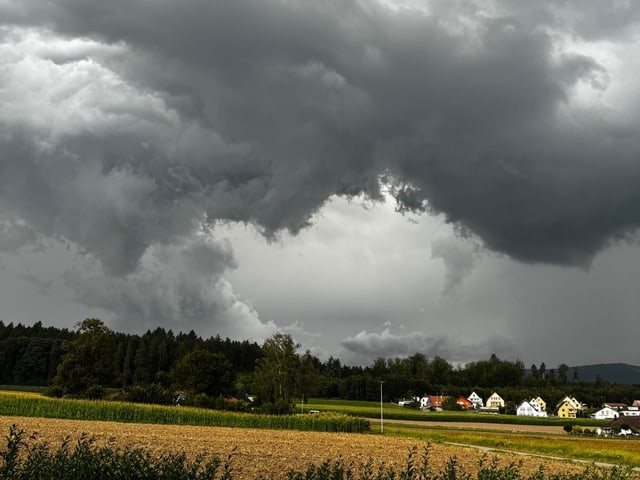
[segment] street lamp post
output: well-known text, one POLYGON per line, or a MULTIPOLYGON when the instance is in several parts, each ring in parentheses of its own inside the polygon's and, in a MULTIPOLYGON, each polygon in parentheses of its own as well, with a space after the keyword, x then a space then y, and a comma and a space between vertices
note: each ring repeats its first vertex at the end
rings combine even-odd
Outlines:
POLYGON ((384 433, 384 429, 383 410, 383 387, 384 381, 381 380, 380 383, 380 425, 381 433, 384 433))

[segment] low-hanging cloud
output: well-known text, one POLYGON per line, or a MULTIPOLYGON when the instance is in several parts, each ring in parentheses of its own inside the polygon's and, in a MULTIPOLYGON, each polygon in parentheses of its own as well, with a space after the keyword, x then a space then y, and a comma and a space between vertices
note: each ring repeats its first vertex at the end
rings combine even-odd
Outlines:
MULTIPOLYGON (((424 3, 423 9, 395 9, 373 2, 335 0, 322 3, 238 0, 234 2, 111 2, 87 8, 72 0, 11 0, 0 3, 0 188, 0 208, 19 221, 19 229, 3 230, 5 250, 36 235, 69 241, 99 260, 106 284, 144 276, 147 261, 166 248, 176 248, 220 221, 252 223, 266 236, 304 229, 331 195, 361 195, 381 201, 384 183, 394 183, 401 209, 433 211, 476 235, 488 248, 525 262, 585 265, 611 241, 634 236, 640 223, 640 159, 639 104, 627 100, 638 87, 637 77, 624 74, 634 62, 638 17, 617 9, 599 29, 602 7, 594 2, 574 9, 554 2, 519 3, 507 2, 467 2, 464 7, 436 0, 424 3), (614 30, 619 32, 605 48, 597 41, 614 30)), ((147 295, 137 279, 128 301, 132 314, 147 295)), ((84 301, 123 310, 95 297, 72 278, 84 301)), ((215 299, 207 299, 206 315, 219 316, 215 299)), ((223 251, 216 251, 224 268, 228 268, 223 251)), ((187 310, 170 313, 189 318, 187 310)))
POLYGON ((341 343, 346 355, 354 362, 363 364, 370 363, 377 358, 400 358, 409 356, 415 353, 422 353, 428 358, 441 357, 455 363, 463 363, 481 358, 486 358, 494 353, 503 358, 516 358, 515 350, 511 342, 507 339, 498 335, 474 344, 466 344, 454 337, 446 335, 432 335, 422 332, 414 332, 399 334, 392 332, 390 328, 385 328, 379 333, 362 331, 352 337, 345 338, 341 343))

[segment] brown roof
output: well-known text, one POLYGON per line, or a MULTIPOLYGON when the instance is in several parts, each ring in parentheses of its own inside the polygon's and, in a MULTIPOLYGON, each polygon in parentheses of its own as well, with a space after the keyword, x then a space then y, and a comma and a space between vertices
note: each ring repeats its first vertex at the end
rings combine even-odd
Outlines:
POLYGON ((611 422, 609 426, 614 428, 619 427, 623 424, 626 424, 635 429, 640 429, 640 417, 636 416, 621 416, 611 422))

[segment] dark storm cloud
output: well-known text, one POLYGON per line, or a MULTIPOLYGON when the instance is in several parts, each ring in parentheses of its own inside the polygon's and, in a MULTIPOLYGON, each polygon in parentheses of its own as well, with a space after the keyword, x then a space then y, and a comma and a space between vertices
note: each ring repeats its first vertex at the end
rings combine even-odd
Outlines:
MULTIPOLYGON (((428 208, 480 237, 489 248, 523 261, 585 265, 607 242, 633 234, 640 223, 640 145, 638 105, 626 104, 626 116, 612 118, 607 102, 575 103, 575 92, 586 88, 593 99, 604 93, 613 73, 589 52, 572 52, 562 41, 606 36, 607 26, 596 32, 600 6, 560 9, 553 2, 425 3, 430 13, 391 9, 372 2, 343 1, 125 2, 90 3, 74 0, 32 1, 0 3, 2 51, 0 130, 0 205, 39 234, 69 240, 99 259, 106 272, 118 276, 136 275, 142 257, 154 246, 180 245, 192 234, 222 219, 256 224, 266 236, 284 229, 299 232, 332 194, 365 195, 379 200, 384 181, 402 193, 400 209, 428 208)), ((637 31, 636 17, 619 13, 610 22, 627 31, 637 31)), ((234 266, 223 254, 211 269, 234 266)), ((625 36, 618 36, 622 52, 630 51, 625 36)))

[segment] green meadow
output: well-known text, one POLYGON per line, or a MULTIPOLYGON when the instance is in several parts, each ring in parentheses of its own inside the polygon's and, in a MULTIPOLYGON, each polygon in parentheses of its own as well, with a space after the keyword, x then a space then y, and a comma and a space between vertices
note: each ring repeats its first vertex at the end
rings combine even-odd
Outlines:
MULTIPOLYGON (((444 411, 438 412, 426 412, 388 403, 383 403, 383 415, 385 419, 394 420, 404 420, 426 422, 474 422, 508 424, 529 425, 563 426, 569 423, 589 427, 605 426, 607 422, 588 418, 568 419, 553 417, 546 418, 528 417, 510 415, 485 413, 444 411)), ((313 398, 303 405, 305 410, 312 409, 324 412, 335 412, 355 416, 370 418, 379 418, 381 414, 381 406, 379 402, 354 401, 319 399, 313 398)))

